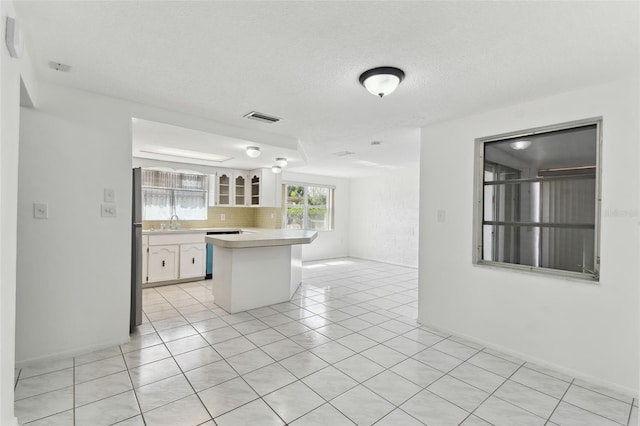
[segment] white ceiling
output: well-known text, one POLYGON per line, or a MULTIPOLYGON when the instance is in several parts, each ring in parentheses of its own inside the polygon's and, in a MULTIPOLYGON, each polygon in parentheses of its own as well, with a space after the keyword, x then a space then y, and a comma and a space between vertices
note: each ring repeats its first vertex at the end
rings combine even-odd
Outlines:
POLYGON ((531 2, 339 1, 335 2, 99 1, 41 2, 17 1, 16 8, 24 28, 26 42, 41 78, 51 82, 114 96, 210 119, 224 124, 300 139, 309 163, 290 170, 341 176, 363 176, 418 162, 419 127, 458 116, 628 76, 638 67, 638 2, 531 2), (372 96, 358 83, 358 76, 369 68, 388 65, 403 68, 407 76, 397 91, 382 100, 372 96), (279 123, 267 125, 241 117, 253 110, 283 118, 279 123), (69 73, 59 73, 46 67, 50 59, 73 66, 69 73), (330 153, 348 150, 357 154, 339 159, 330 153), (380 140, 383 145, 371 147, 371 140, 380 140))

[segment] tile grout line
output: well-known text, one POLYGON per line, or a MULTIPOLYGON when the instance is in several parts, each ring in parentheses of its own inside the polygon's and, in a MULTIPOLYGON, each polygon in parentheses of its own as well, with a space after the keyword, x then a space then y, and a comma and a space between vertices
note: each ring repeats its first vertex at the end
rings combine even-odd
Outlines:
POLYGON ((554 408, 551 412, 548 418, 545 423, 545 426, 552 420, 550 420, 553 416, 553 415, 561 403, 571 387, 572 383, 573 385, 574 380, 571 381, 571 382, 554 408))
MULTIPOLYGON (((495 395, 496 392, 518 371, 524 366, 524 361, 515 371, 505 378, 503 382, 499 385, 491 392, 490 392, 488 396, 470 412, 468 416, 463 419, 463 422, 473 415, 475 416, 475 412, 490 398, 495 395)), ((496 396, 496 398, 500 399, 508 404, 530 413, 529 411, 522 408, 516 405, 502 399, 496 396)), ((490 423, 489 421, 479 416, 476 416, 486 421, 490 423)), ((542 418, 536 415, 536 417, 542 418)), ((467 382, 462 381, 465 383, 467 382)))
MULTIPOLYGON (((141 419, 142 417, 143 423, 145 426, 146 424, 146 420, 144 417, 138 398, 138 396, 135 390, 135 386, 131 377, 130 371, 129 370, 129 366, 128 366, 124 357, 124 353, 119 345, 118 347, 124 363, 131 386, 131 391, 133 392, 140 414, 141 419)), ((123 393, 127 392, 126 390, 125 392, 121 392, 123 393)), ((121 420, 125 420, 127 419, 123 419, 121 420)), ((131 416, 134 417, 136 416, 131 416)))

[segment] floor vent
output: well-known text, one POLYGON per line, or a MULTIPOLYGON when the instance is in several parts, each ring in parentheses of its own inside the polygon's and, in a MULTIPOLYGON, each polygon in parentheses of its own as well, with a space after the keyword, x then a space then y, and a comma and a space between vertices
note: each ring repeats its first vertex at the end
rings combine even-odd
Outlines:
POLYGON ((259 112, 253 111, 243 116, 250 119, 267 123, 271 124, 280 121, 280 118, 279 118, 261 113, 259 112))

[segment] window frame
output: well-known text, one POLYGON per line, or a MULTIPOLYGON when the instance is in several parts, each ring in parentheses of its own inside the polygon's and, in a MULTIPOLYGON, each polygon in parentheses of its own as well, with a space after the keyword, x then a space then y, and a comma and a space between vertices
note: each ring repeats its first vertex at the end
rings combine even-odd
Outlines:
POLYGON ((305 188, 303 201, 302 205, 303 209, 302 216, 303 220, 302 229, 309 230, 313 230, 319 232, 333 232, 335 229, 335 193, 336 187, 332 185, 328 185, 293 181, 282 181, 283 222, 284 229, 289 229, 287 226, 288 211, 289 207, 294 207, 294 205, 288 205, 287 186, 300 186, 305 188), (327 207, 329 222, 329 228, 320 230, 316 229, 312 229, 308 227, 308 212, 309 208, 308 199, 308 188, 310 187, 325 188, 329 190, 329 194, 326 207, 327 207))
POLYGON ((178 220, 182 221, 197 220, 208 220, 209 194, 209 190, 210 180, 208 175, 200 173, 189 173, 173 171, 157 170, 152 168, 148 169, 143 168, 142 171, 165 173, 167 182, 158 182, 156 185, 143 182, 141 185, 142 207, 142 221, 163 221, 170 220, 174 215, 178 216, 178 220), (177 193, 181 191, 184 192, 198 193, 204 195, 204 219, 200 219, 180 218, 177 214, 177 205, 176 201, 177 193), (145 217, 146 210, 144 196, 144 189, 162 190, 167 192, 169 200, 168 206, 170 211, 170 217, 166 219, 150 218, 145 217), (202 177, 204 182, 204 189, 199 189, 189 188, 184 186, 185 176, 195 176, 202 177))
POLYGON ((595 284, 599 283, 601 266, 600 262, 601 195, 602 163, 602 128, 603 120, 601 116, 591 118, 538 127, 479 138, 475 138, 473 208, 473 232, 472 261, 473 265, 516 271, 529 272, 543 275, 589 282, 595 284), (486 260, 483 259, 484 244, 483 240, 484 184, 484 143, 499 141, 512 138, 528 137, 540 134, 586 126, 596 125, 595 199, 594 232, 594 273, 572 271, 486 260))

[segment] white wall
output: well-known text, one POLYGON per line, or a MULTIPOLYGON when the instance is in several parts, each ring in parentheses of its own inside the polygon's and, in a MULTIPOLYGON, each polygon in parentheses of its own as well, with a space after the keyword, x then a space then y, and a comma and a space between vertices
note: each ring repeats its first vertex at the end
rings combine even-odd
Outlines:
POLYGON ((37 102, 37 86, 34 81, 32 66, 27 45, 21 58, 11 58, 4 42, 7 15, 18 19, 11 1, 1 1, 0 6, 0 32, 3 36, 3 41, 0 47, 0 424, 9 426, 18 424, 14 414, 14 375, 15 341, 16 287, 16 259, 18 190, 17 186, 18 174, 19 132, 21 92, 21 80, 32 102, 37 102))
POLYGON ((22 109, 20 141, 17 280, 16 361, 21 364, 57 356, 70 355, 122 342, 128 340, 130 292, 131 168, 131 116, 245 139, 251 137, 259 143, 273 142, 256 138, 249 132, 194 117, 81 91, 40 83, 39 102, 35 110, 22 109), (100 208, 105 188, 115 188, 118 218, 100 218, 100 208), (49 204, 49 220, 33 219, 33 202, 43 202, 49 204))
POLYGON ((413 267, 418 267, 419 182, 420 178, 419 164, 413 167, 372 177, 352 179, 350 183, 350 195, 349 256, 413 267))
POLYGON ((640 256, 638 219, 640 172, 638 166, 639 148, 638 112, 638 79, 633 79, 561 94, 422 128, 420 231, 420 257, 419 306, 421 322, 452 331, 540 362, 562 368, 573 374, 630 392, 638 392, 639 281, 638 260, 640 256), (472 265, 473 168, 475 138, 598 116, 603 116, 601 263, 601 278, 599 284, 557 278, 472 265), (447 221, 439 224, 435 217, 438 209, 446 209, 447 221))
POLYGON ((303 261, 342 257, 348 256, 349 212, 350 205, 349 198, 349 180, 345 179, 330 177, 305 174, 284 171, 282 174, 282 182, 306 183, 311 184, 330 185, 335 187, 335 193, 334 230, 330 231, 318 231, 318 237, 311 244, 303 245, 302 250, 303 261))

